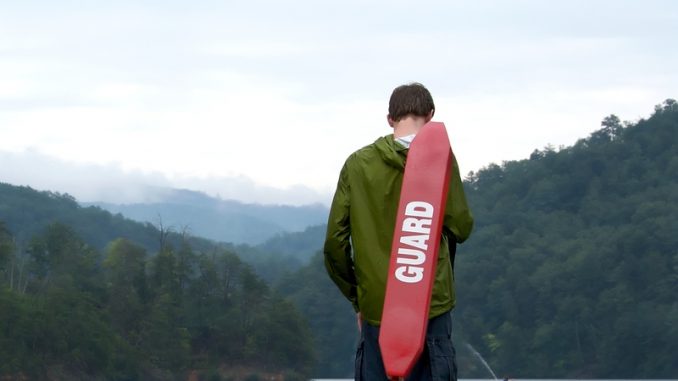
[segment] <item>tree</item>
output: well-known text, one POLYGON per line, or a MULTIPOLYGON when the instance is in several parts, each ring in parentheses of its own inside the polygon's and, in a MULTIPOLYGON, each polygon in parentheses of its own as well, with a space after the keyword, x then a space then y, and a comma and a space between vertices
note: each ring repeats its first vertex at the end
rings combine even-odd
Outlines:
POLYGON ((177 371, 184 369, 188 365, 190 354, 190 337, 183 318, 184 313, 183 295, 180 288, 180 282, 177 270, 177 262, 175 254, 167 248, 154 256, 151 262, 151 273, 150 278, 152 299, 148 319, 144 321, 143 332, 144 349, 149 355, 152 363, 159 368, 177 371))
POLYGON ((4 284, 6 281, 11 289, 13 285, 13 276, 14 266, 13 259, 15 247, 12 236, 6 227, 4 222, 0 221, 0 280, 4 284))
POLYGON ((30 281, 28 287, 34 292, 44 292, 51 287, 66 288, 73 288, 88 293, 102 292, 98 279, 100 273, 98 253, 82 241, 72 228, 60 223, 53 223, 46 228, 43 233, 33 238, 28 246, 30 281))
POLYGON ((103 263, 108 294, 108 310, 111 324, 120 335, 134 348, 140 348, 143 338, 143 323, 148 312, 147 306, 150 299, 145 270, 146 253, 144 248, 124 239, 117 239, 109 244, 105 258, 103 263))

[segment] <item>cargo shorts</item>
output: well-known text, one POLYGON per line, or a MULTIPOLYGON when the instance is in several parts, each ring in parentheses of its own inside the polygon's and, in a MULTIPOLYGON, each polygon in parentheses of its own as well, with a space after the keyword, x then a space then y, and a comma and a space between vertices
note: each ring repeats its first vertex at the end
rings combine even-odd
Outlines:
MULTIPOLYGON (((451 310, 428 321, 425 345, 422 354, 405 381, 457 381, 457 368, 455 358, 455 351, 451 337, 451 310)), ((387 381, 378 341, 379 333, 379 327, 362 322, 361 335, 356 353, 355 364, 355 381, 387 381)))

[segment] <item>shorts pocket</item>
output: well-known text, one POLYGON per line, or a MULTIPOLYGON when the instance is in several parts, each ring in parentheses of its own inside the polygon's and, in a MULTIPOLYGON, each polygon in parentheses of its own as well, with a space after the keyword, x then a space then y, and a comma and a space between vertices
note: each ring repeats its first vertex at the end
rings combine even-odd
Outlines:
POLYGON ((451 340, 443 337, 435 337, 427 340, 427 345, 429 352, 429 358, 431 365, 432 381, 457 381, 457 373, 455 357, 455 351, 451 340))

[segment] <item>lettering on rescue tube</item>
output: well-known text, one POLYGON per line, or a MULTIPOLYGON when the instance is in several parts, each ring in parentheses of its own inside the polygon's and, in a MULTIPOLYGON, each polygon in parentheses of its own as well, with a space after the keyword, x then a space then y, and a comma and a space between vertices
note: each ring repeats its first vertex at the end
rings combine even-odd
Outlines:
POLYGON ((420 266, 425 262, 426 258, 425 252, 428 248, 428 242, 430 238, 430 228, 432 220, 434 208, 431 204, 424 201, 414 201, 406 204, 405 217, 401 228, 403 235, 400 239, 401 247, 398 248, 396 263, 403 265, 396 268, 395 273, 395 278, 402 282, 409 283, 415 283, 420 282, 423 278, 424 268, 420 266), (405 235, 405 233, 417 233, 414 235, 405 235))
POLYGON ((442 226, 452 164, 452 154, 445 126, 438 122, 431 122, 423 126, 412 142, 408 152, 394 229, 379 339, 379 344, 386 373, 389 378, 402 378, 407 376, 423 351, 427 327, 432 288, 435 279, 442 226))

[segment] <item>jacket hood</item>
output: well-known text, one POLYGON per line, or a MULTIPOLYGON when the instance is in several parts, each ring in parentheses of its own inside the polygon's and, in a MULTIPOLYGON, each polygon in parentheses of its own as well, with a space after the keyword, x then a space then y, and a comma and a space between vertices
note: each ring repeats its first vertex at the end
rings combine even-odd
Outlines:
POLYGON ((404 170, 408 149, 394 141, 392 133, 391 135, 384 136, 377 139, 374 144, 384 162, 393 167, 404 170))

